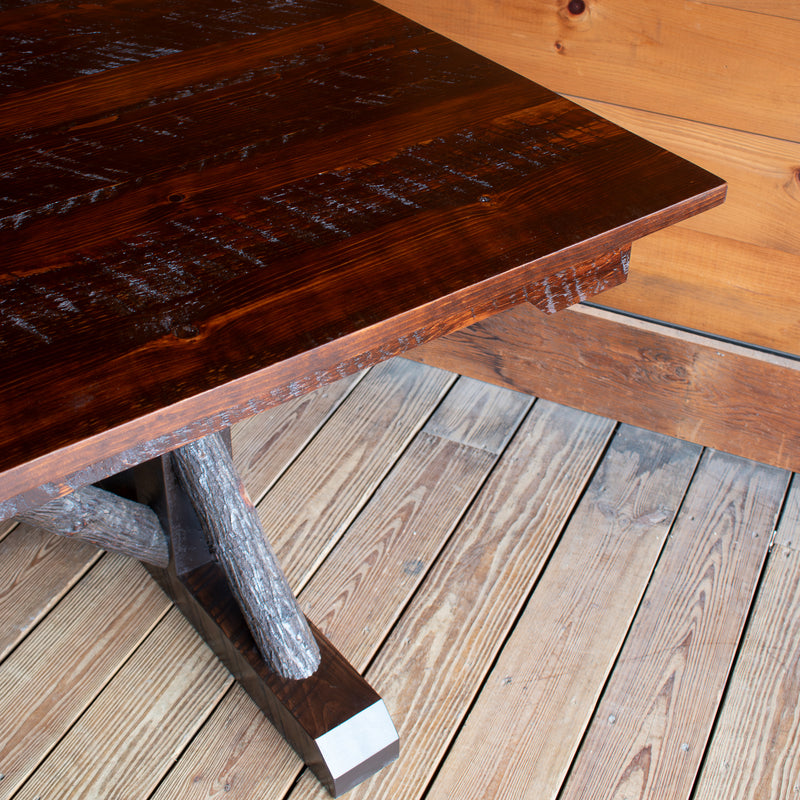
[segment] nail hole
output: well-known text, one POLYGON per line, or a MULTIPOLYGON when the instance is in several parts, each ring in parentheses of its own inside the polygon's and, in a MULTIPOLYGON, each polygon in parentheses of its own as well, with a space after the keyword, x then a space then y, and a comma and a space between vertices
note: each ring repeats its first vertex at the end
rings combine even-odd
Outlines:
POLYGON ((190 339, 198 336, 200 332, 198 327, 192 324, 181 324, 173 327, 172 332, 175 337, 179 339, 190 339))

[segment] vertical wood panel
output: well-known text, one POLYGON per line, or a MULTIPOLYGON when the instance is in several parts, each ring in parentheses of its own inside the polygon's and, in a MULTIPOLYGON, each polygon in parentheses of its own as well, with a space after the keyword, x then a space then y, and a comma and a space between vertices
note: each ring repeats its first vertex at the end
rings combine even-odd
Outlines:
POLYGON ((623 0, 587 0, 583 14, 571 15, 567 0, 503 0, 499 5, 491 0, 476 0, 468 4, 447 0, 430 5, 416 0, 393 0, 386 4, 558 92, 792 140, 798 139, 797 122, 800 117, 800 97, 795 90, 800 80, 800 61, 793 56, 800 33, 800 21, 730 8, 680 0, 632 4, 623 0))
MULTIPOLYGON (((594 101, 580 100, 590 109, 726 178, 729 186, 725 204, 634 244, 628 282, 595 299, 603 305, 792 354, 800 354, 800 282, 796 279, 800 266, 800 148, 800 142, 781 140, 594 101)), ((800 116, 796 129, 800 138, 800 116)))

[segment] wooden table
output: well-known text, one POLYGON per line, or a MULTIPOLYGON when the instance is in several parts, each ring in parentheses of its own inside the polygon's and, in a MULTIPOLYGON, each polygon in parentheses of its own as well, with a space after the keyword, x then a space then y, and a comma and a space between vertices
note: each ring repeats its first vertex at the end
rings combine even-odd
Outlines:
POLYGON ((0 519, 15 516, 112 545, 140 557, 335 795, 397 756, 397 736, 379 697, 297 610, 268 551, 251 554, 263 537, 218 434, 236 421, 524 301, 549 314, 625 280, 631 242, 723 201, 723 181, 532 83, 367 0, 165 0, 110 0, 104 5, 39 3, 0 12, 0 252, 4 255, 0 299, 0 519), (288 625, 311 664, 286 670, 273 625, 288 625), (241 521, 223 523, 235 507, 241 521))

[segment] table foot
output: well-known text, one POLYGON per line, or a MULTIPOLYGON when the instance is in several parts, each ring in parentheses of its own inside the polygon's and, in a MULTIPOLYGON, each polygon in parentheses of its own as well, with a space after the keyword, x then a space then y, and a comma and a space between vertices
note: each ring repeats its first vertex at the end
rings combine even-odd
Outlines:
POLYGON ((341 795, 397 758, 399 754, 399 738, 381 698, 318 630, 310 625, 320 650, 321 663, 313 675, 299 680, 285 679, 276 674, 262 658, 246 622, 219 566, 211 562, 179 577, 164 570, 147 567, 256 703, 334 797, 341 795))

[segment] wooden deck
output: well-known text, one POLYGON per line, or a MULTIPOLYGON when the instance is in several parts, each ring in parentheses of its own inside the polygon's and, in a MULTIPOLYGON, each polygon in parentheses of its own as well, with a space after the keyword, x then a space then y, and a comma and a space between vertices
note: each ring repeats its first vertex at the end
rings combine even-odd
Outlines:
MULTIPOLYGON (((792 474, 403 360, 393 360, 235 427, 235 456, 304 610, 383 695, 401 734, 402 759, 346 796, 350 798, 667 799, 792 798, 800 794, 800 482, 792 474)), ((137 562, 29 529, 4 527, 0 539, 0 800, 258 798, 302 800, 326 796, 137 562)))

